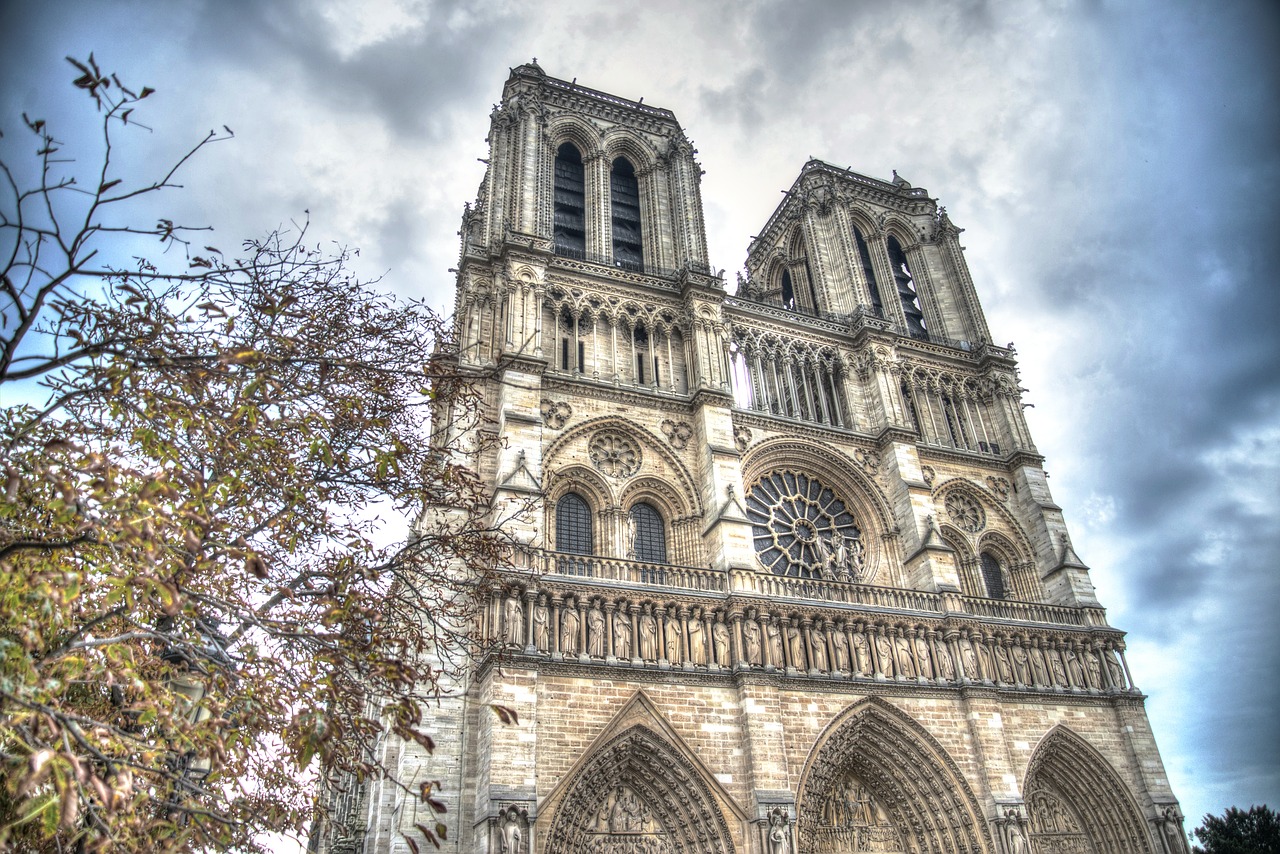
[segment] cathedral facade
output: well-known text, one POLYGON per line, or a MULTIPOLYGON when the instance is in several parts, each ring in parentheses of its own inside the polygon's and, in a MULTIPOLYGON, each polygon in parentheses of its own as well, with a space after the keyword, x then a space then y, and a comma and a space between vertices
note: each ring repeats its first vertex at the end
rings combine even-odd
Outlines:
MULTIPOLYGON (((389 740, 379 758, 408 781, 437 780, 449 833, 444 849, 469 854, 811 854, 872 851, 905 854, 1186 854, 1180 815, 1125 655, 1124 633, 1110 626, 1051 494, 1022 412, 1014 350, 993 344, 952 222, 923 189, 810 160, 751 245, 733 295, 708 261, 696 155, 672 112, 549 77, 534 63, 513 69, 491 118, 489 161, 477 202, 464 212, 456 304, 457 358, 480 378, 489 426, 504 440, 474 460, 514 547, 480 604, 479 637, 491 639, 452 697, 427 711, 436 723, 436 753, 389 740), (495 704, 516 712, 515 723, 492 714, 495 704)), ((319 844, 332 851, 401 852, 430 814, 388 785, 371 785, 345 802, 345 822, 319 844)))

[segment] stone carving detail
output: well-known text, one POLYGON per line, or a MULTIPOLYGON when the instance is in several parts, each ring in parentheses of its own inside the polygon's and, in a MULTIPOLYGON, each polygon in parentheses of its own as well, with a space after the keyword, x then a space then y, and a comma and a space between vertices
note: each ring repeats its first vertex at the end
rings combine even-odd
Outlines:
POLYGON ((624 434, 612 431, 601 431, 592 436, 588 448, 589 456, 594 466, 605 475, 617 479, 632 477, 639 469, 642 461, 641 451, 634 441, 624 434))
POLYGON ((766 849, 769 854, 789 854, 791 848, 790 819, 786 810, 782 808, 776 808, 769 813, 767 822, 766 835, 766 849))
POLYGON ((687 423, 664 420, 661 425, 662 432, 668 439, 673 448, 680 450, 684 450, 693 434, 692 427, 687 423))
POLYGON ((936 478, 936 474, 933 468, 927 465, 921 467, 922 479, 926 485, 931 486, 936 478))
POLYGON ((504 603, 505 641, 509 646, 524 647, 524 630, 523 607, 515 591, 509 593, 504 603))
POLYGON ((888 818, 884 810, 874 799, 869 788, 855 774, 849 773, 832 789, 822 805, 819 823, 814 836, 817 846, 815 850, 837 854, 860 852, 902 852, 906 850, 898 832, 888 818))
POLYGON ((735 445, 740 452, 745 452, 749 446, 752 439, 752 431, 744 426, 735 428, 734 437, 735 445))
POLYGON ((572 415, 572 407, 567 402, 544 399, 541 403, 540 411, 545 424, 552 429, 561 430, 572 415))
POLYGON ((970 533, 975 533, 986 527, 985 514, 981 506, 966 494, 956 491, 952 491, 947 495, 944 504, 949 517, 961 528, 970 533))
POLYGON ((728 828, 712 794, 692 764, 668 742, 641 724, 620 733, 593 756, 571 783, 547 831, 546 851, 598 854, 731 854, 735 851, 728 828))
POLYGON ((1037 850, 1059 854, 1093 854, 1093 848, 1074 813, 1054 795, 1045 790, 1032 795, 1030 799, 1032 832, 1037 850))
POLYGON ((500 854, 527 854, 528 826, 528 810, 512 804, 500 810, 494 824, 496 838, 493 850, 500 854))
POLYGON ((861 449, 855 449, 853 455, 855 462, 871 475, 875 475, 877 473, 880 463, 878 456, 873 452, 865 451, 861 449))
POLYGON ((1002 500, 1008 500, 1012 488, 1010 482, 1004 478, 990 476, 986 478, 987 486, 1002 500))

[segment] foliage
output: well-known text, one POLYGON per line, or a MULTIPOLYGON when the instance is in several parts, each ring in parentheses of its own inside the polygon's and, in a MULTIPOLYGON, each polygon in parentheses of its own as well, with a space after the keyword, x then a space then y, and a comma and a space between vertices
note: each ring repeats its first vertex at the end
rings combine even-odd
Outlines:
MULTIPOLYGON (((472 580, 501 558, 504 546, 488 525, 488 500, 466 461, 475 448, 480 404, 451 357, 446 327, 427 307, 382 295, 350 273, 346 251, 309 247, 304 224, 244 243, 235 259, 193 241, 199 230, 141 218, 191 155, 231 134, 208 134, 157 181, 116 173, 117 135, 138 132, 134 114, 154 90, 132 90, 89 57, 74 84, 94 101, 100 132, 90 174, 43 122, 23 116, 36 161, 0 163, 7 193, 0 203, 3 327, 0 331, 0 437, 4 482, 0 521, 0 845, 33 850, 257 850, 266 830, 301 834, 316 808, 315 769, 351 782, 384 773, 371 747, 384 731, 432 747, 422 709, 464 647, 472 580), (426 509, 433 519, 405 544, 380 544, 378 513, 426 509), (134 257, 145 240, 159 247, 168 265, 134 257)), ((431 782, 410 794, 433 802, 431 782)))
POLYGON ((1233 806, 1227 809, 1221 817, 1210 814, 1205 815, 1201 825, 1192 832, 1193 838, 1201 844, 1193 847, 1194 854, 1280 854, 1280 816, 1266 805, 1254 805, 1246 811, 1233 806))

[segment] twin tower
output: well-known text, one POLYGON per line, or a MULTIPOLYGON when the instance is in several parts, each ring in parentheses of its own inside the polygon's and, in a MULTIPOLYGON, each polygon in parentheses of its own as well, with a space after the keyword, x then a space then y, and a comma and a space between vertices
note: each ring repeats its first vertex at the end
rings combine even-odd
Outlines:
MULTIPOLYGON (((438 723, 436 754, 390 739, 380 757, 406 780, 439 779, 450 829, 447 850, 472 854, 807 854, 875 851, 905 854, 1186 854, 1180 814, 1124 654, 1123 633, 1111 627, 1071 542, 1023 417, 1013 350, 993 344, 952 222, 925 190, 810 160, 751 245, 733 295, 708 262, 696 153, 671 112, 556 79, 529 63, 513 70, 490 120, 488 173, 463 219, 456 306, 456 358, 479 378, 488 423, 503 440, 472 460, 515 547, 479 607, 477 662, 450 699, 425 711, 438 723), (519 724, 503 723, 489 711, 492 703, 516 710, 519 724)), ((318 846, 330 851, 401 852, 426 814, 390 785, 373 783, 342 799, 342 815, 318 846)))

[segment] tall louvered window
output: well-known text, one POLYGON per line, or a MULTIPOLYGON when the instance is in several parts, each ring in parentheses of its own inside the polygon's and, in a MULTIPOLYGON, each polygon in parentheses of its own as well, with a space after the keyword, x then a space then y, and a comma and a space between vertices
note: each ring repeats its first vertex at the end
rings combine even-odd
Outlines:
POLYGON ((875 315, 884 318, 884 309, 879 287, 872 264, 868 246, 864 238, 856 227, 853 231, 858 251, 864 278, 868 286, 875 315))
POLYGON ((564 143, 559 148, 555 159, 554 182, 553 235, 556 254, 580 258, 585 255, 585 223, 584 170, 580 152, 571 143, 564 143))
POLYGON ((643 248, 640 214, 638 183, 633 166, 623 157, 613 161, 610 180, 613 256, 616 265, 630 270, 643 271, 643 248))
POLYGON ((634 560, 651 563, 667 563, 667 551, 664 527, 661 515, 653 506, 647 503, 639 503, 632 507, 630 514, 632 542, 628 544, 634 560))
POLYGON ((988 598, 1005 599, 1006 594, 1001 567, 997 558, 987 552, 983 552, 980 557, 982 575, 988 598))
POLYGON ((593 554, 591 511, 585 500, 575 493, 567 493, 556 504, 556 550, 563 553, 587 555, 593 554))
POLYGON ((919 303, 917 293, 904 251, 896 238, 890 235, 886 241, 899 298, 905 315, 908 335, 917 338, 927 338, 927 334, 922 310, 919 303))
POLYGON ((783 307, 793 311, 797 309, 793 284, 789 271, 783 270, 781 278, 781 295, 783 307))

